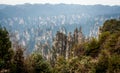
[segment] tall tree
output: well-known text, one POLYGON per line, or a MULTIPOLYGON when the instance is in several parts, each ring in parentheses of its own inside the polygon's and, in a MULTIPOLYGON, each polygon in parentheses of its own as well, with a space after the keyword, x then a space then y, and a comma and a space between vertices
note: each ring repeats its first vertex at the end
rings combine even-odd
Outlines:
POLYGON ((1 28, 0 26, 0 72, 5 72, 3 71, 8 72, 9 72, 11 67, 11 62, 13 54, 13 50, 11 48, 11 42, 9 38, 9 34, 7 30, 5 28, 1 28))
POLYGON ((23 50, 21 46, 17 46, 14 57, 13 62, 15 67, 13 71, 13 73, 25 73, 25 67, 24 58, 24 54, 23 50))

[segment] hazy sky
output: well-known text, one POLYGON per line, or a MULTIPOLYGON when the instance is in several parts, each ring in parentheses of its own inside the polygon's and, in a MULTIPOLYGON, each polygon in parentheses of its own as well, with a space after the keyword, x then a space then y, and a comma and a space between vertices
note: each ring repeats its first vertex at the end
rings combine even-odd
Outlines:
POLYGON ((0 4, 10 4, 14 5, 17 4, 30 3, 32 4, 37 3, 44 3, 42 4, 47 3, 56 4, 60 3, 71 4, 76 4, 89 5, 99 4, 108 5, 120 5, 120 0, 0 0, 0 4))

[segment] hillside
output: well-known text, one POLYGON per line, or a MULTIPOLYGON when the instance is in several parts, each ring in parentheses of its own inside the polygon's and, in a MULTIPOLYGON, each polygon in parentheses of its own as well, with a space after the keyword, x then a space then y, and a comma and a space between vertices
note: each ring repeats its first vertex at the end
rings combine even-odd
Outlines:
POLYGON ((45 45, 44 48, 39 47, 39 49, 37 49, 30 54, 28 55, 24 55, 25 53, 24 49, 25 50, 22 46, 17 43, 14 44, 15 47, 16 45, 16 49, 10 49, 12 48, 11 44, 12 45, 10 40, 8 31, 4 28, 0 28, 0 34, 3 36, 0 36, 0 72, 3 73, 3 72, 10 73, 120 73, 120 27, 120 20, 116 19, 109 19, 111 20, 106 20, 103 25, 100 29, 100 33, 98 38, 92 37, 88 38, 90 39, 85 39, 84 36, 81 31, 81 27, 80 29, 75 29, 73 34, 69 33, 68 37, 64 32, 58 31, 55 38, 54 37, 53 46, 51 49, 51 50, 46 51, 45 47, 46 48, 50 48, 46 45, 48 44, 43 44, 45 45), (44 53, 42 52, 43 50, 44 52, 44 53))

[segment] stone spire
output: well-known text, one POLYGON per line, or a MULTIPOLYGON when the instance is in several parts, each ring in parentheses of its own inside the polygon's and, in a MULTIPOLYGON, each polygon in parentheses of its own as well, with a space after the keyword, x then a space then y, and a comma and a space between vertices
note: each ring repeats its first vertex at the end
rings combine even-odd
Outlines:
POLYGON ((78 37, 78 43, 81 44, 84 40, 84 36, 82 32, 82 27, 79 28, 78 37))

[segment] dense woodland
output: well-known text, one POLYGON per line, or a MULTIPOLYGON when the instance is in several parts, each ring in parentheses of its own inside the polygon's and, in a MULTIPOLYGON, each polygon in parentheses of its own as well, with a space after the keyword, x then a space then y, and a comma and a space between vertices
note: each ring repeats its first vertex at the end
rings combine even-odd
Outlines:
MULTIPOLYGON (((47 51, 49 51, 51 52, 47 57, 43 56, 47 53, 42 53, 37 50, 28 55, 25 54, 25 49, 27 49, 23 47, 16 42, 13 46, 12 43, 10 40, 8 31, 4 28, 1 27, 0 30, 0 73, 120 73, 120 20, 114 19, 112 19, 110 20, 105 21, 102 27, 100 27, 98 36, 97 38, 93 37, 85 38, 82 32, 82 28, 77 28, 75 29, 73 34, 71 33, 70 33, 67 35, 63 32, 58 31, 54 39, 53 38, 52 49, 47 51)), ((44 50, 42 51, 46 51, 48 50, 44 50)))

